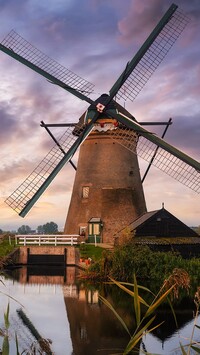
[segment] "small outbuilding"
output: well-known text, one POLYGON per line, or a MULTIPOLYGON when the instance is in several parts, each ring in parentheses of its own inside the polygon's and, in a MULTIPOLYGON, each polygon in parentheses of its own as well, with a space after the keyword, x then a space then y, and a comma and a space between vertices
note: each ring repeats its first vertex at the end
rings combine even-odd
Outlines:
MULTIPOLYGON (((163 238, 161 237, 170 238, 180 238, 199 237, 197 233, 192 229, 186 225, 168 211, 163 206, 161 209, 145 213, 134 221, 127 227, 131 232, 135 231, 135 237, 154 237, 163 238)), ((122 233, 118 233, 118 235, 122 233)))
POLYGON ((184 237, 198 237, 198 234, 192 229, 186 225, 169 212, 163 207, 162 209, 145 213, 131 224, 131 230, 135 230, 136 234, 134 235, 138 237, 140 236, 151 237, 160 237, 158 238, 165 237, 170 238, 170 237, 174 238, 179 237, 183 238, 184 237))
POLYGON ((169 212, 163 206, 161 209, 145 213, 115 235, 114 245, 120 245, 127 233, 133 236, 135 244, 140 245, 147 245, 153 251, 168 252, 170 251, 177 252, 185 258, 198 257, 200 256, 200 236, 191 228, 186 225, 173 215, 169 212))

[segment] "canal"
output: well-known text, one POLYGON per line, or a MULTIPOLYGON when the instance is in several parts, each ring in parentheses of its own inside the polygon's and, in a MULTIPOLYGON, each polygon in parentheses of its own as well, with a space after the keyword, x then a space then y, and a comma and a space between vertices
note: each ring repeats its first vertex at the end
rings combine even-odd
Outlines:
MULTIPOLYGON (((124 294, 119 288, 104 283, 93 285, 79 280, 79 269, 74 267, 47 269, 43 267, 38 268, 34 267, 29 268, 25 267, 6 272, 1 276, 0 289, 0 326, 1 330, 0 345, 1 349, 9 344, 9 355, 16 355, 16 334, 20 354, 44 354, 67 355, 103 355, 124 353, 122 352, 128 342, 129 338, 122 326, 106 305, 99 301, 99 294, 113 304, 132 332, 135 326, 133 307, 133 303, 129 295, 124 294), (4 316, 9 305, 9 325, 6 332, 4 316), (41 336, 45 341, 38 343, 37 340, 41 336)), ((180 350, 180 343, 187 344, 192 333, 194 322, 194 313, 195 309, 193 300, 186 295, 175 305, 176 316, 179 328, 177 329, 172 313, 167 304, 163 305, 157 314, 156 321, 158 323, 165 321, 161 326, 150 334, 144 335, 137 351, 139 355, 145 351, 149 353, 167 355, 183 354, 180 350)), ((200 329, 196 328, 193 339, 198 341, 200 329)), ((200 324, 199 317, 196 324, 200 324)))

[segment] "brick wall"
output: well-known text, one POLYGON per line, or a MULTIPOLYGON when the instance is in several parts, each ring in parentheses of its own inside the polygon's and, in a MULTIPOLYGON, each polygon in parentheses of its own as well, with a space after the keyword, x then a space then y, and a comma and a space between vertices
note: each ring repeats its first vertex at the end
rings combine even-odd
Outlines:
POLYGON ((19 250, 18 263, 26 265, 27 264, 28 248, 31 255, 64 255, 66 248, 66 259, 67 265, 77 265, 79 260, 79 250, 72 246, 68 247, 58 246, 32 246, 26 247, 28 246, 24 246, 17 249, 19 250))
MULTIPOLYGON (((79 156, 79 160, 69 209, 64 232, 66 234, 78 234, 80 226, 87 226, 90 219, 94 217, 100 218, 103 224, 102 237, 104 243, 113 243, 113 235, 145 212, 146 212, 146 207, 137 158, 137 156, 127 149, 111 140, 109 136, 101 133, 92 133, 81 146, 79 156), (83 198, 82 193, 83 186, 89 186, 89 194, 88 198, 83 198)), ((86 229, 86 235, 89 230, 86 229)))

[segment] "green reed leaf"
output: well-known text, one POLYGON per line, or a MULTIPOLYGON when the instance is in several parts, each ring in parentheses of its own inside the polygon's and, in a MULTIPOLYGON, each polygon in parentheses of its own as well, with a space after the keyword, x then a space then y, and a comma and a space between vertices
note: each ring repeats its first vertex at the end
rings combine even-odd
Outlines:
POLYGON ((180 346, 182 354, 183 355, 187 355, 187 354, 182 344, 180 342, 180 346))
POLYGON ((195 346, 191 345, 191 348, 197 352, 199 355, 200 353, 200 348, 199 348, 195 346))
POLYGON ((2 348, 2 355, 9 355, 9 340, 7 334, 4 338, 2 348))
POLYGON ((155 311, 161 303, 165 302, 164 301, 167 297, 174 287, 174 285, 171 287, 156 300, 156 302, 155 302, 151 305, 149 307, 144 317, 146 318, 147 317, 155 311))
MULTIPOLYGON (((124 291, 133 297, 134 297, 134 292, 124 286, 122 283, 115 280, 111 278, 110 278, 113 283, 115 284, 124 291)), ((139 298, 140 303, 144 304, 146 307, 150 307, 149 306, 144 299, 140 296, 138 296, 139 298)))
POLYGON ((10 308, 9 303, 8 303, 6 311, 4 314, 4 320, 5 328, 8 329, 10 325, 9 320, 9 312, 10 308))
POLYGON ((142 337, 144 332, 147 331, 148 328, 154 320, 155 318, 155 316, 154 316, 138 331, 137 332, 137 333, 132 336, 131 339, 128 344, 125 350, 124 351, 124 355, 128 354, 137 344, 142 337))
POLYGON ((141 319, 141 314, 140 303, 138 291, 137 282, 135 274, 134 275, 134 306, 136 318, 136 321, 137 327, 139 326, 141 319))
POLYGON ((127 327, 127 326, 123 320, 113 307, 105 298, 100 295, 99 294, 99 299, 109 308, 120 322, 121 323, 123 327, 129 335, 130 337, 131 335, 127 327))

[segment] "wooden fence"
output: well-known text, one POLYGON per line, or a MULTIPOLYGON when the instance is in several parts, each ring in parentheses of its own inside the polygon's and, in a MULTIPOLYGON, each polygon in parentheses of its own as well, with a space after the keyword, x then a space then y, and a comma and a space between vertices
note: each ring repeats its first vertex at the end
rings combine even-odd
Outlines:
POLYGON ((40 245, 38 246, 45 245, 55 245, 53 246, 62 245, 69 245, 73 246, 78 244, 78 238, 81 236, 77 235, 45 235, 39 234, 41 235, 32 234, 34 235, 15 235, 15 244, 18 245, 24 245, 22 246, 31 245, 40 245))

